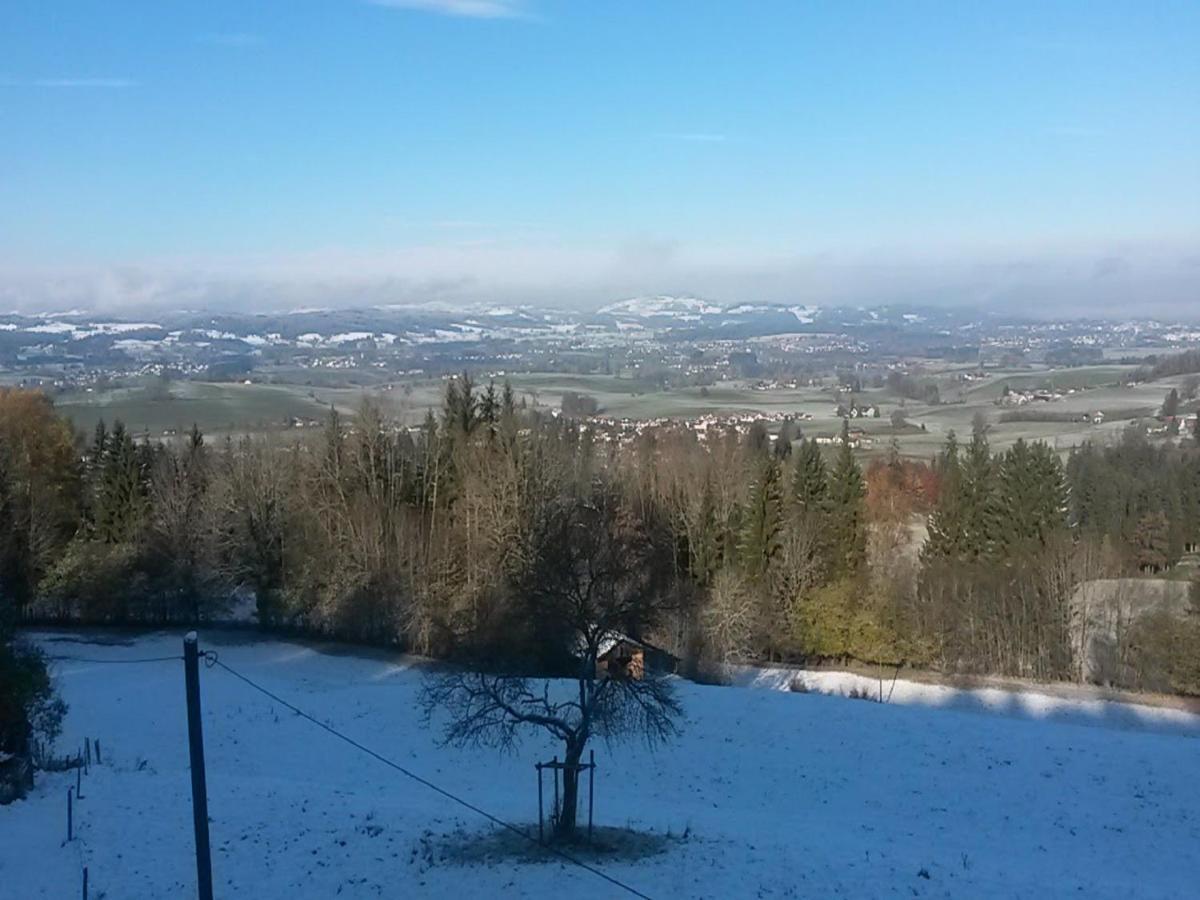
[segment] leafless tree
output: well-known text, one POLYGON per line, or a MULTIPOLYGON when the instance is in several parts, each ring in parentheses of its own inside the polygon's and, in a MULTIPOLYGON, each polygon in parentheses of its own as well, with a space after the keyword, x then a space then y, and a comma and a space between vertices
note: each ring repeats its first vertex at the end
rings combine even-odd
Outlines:
POLYGON ((579 765, 588 742, 594 735, 609 740, 640 737, 653 745, 674 736, 680 709, 668 679, 648 666, 643 673, 609 671, 597 663, 603 651, 614 640, 639 634, 654 624, 665 610, 671 592, 664 572, 662 543, 611 489, 601 485, 584 497, 556 499, 542 515, 535 535, 533 564, 520 587, 529 605, 524 621, 538 623, 525 648, 488 646, 476 648, 475 670, 458 670, 432 675, 423 688, 422 705, 428 720, 445 717, 443 739, 453 745, 484 745, 511 749, 526 730, 541 730, 564 743, 563 798, 556 824, 556 837, 569 838, 575 830, 579 765), (552 667, 556 654, 571 677, 559 682, 529 676, 529 659, 537 656, 552 667))
POLYGON ((708 603, 702 612, 702 622, 708 647, 721 664, 727 667, 736 660, 754 658, 762 627, 762 611, 755 595, 735 567, 725 567, 719 571, 713 580, 708 603))

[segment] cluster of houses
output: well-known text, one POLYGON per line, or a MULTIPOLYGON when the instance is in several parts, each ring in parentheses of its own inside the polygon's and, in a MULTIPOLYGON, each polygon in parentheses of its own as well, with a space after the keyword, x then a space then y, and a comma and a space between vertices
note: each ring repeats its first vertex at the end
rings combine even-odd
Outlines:
MULTIPOLYGON (((719 434, 731 430, 744 435, 756 424, 766 425, 781 424, 786 421, 807 421, 813 418, 810 413, 752 412, 753 413, 708 414, 692 419, 681 420, 676 418, 661 417, 649 419, 612 418, 600 416, 589 417, 586 424, 580 423, 581 430, 586 427, 592 428, 598 440, 624 445, 633 443, 641 434, 659 429, 684 427, 694 432, 701 442, 706 441, 710 434, 719 434)), ((560 414, 555 410, 552 415, 560 414)))
POLYGON ((1193 413, 1174 416, 1162 416, 1158 417, 1155 424, 1148 427, 1146 431, 1147 435, 1179 435, 1182 439, 1196 434, 1198 414, 1194 412, 1193 413))
POLYGON ((1038 402, 1054 402, 1062 399, 1065 394, 1051 390, 1017 390, 1006 387, 1003 396, 996 401, 997 405, 1008 406, 1018 406, 1038 402))
POLYGON ((870 404, 859 406, 852 400, 848 408, 840 404, 836 411, 836 415, 841 418, 848 418, 852 419, 861 418, 879 418, 880 414, 880 410, 878 406, 870 404))
POLYGON ((794 390, 800 388, 802 384, 795 378, 786 381, 772 380, 759 380, 750 385, 751 390, 762 392, 778 390, 794 390))
MULTIPOLYGON (((873 440, 862 428, 849 428, 847 435, 847 442, 852 449, 864 449, 872 446, 873 440)), ((840 444, 842 440, 841 435, 835 436, 819 436, 815 437, 816 443, 820 445, 829 445, 840 444)))

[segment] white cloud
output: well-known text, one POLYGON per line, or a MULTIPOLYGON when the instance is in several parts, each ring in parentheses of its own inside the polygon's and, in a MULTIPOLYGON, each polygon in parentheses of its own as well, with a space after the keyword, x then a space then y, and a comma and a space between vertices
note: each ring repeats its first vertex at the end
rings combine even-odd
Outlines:
POLYGON ((524 18, 525 14, 518 0, 366 0, 373 5, 398 9, 405 9, 451 16, 486 19, 515 18, 524 18))

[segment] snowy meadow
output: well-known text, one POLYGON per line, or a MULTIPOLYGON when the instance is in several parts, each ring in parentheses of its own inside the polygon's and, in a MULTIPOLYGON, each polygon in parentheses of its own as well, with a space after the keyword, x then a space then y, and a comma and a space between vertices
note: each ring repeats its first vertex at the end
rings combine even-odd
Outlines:
MULTIPOLYGON (((778 690, 785 679, 768 673, 727 688, 676 682, 685 715, 681 737, 654 752, 638 744, 597 744, 596 822, 665 836, 647 858, 588 856, 602 870, 651 897, 1194 897, 1200 864, 1200 718, 1181 712, 1025 695, 998 701, 898 687, 889 705, 835 696, 846 684, 806 676, 807 693, 778 690)), ((215 889, 217 897, 615 897, 620 889, 567 862, 482 853, 465 860, 446 847, 488 841, 495 826, 274 704, 218 666, 201 673, 215 889)), ((182 662, 119 664, 58 660, 52 667, 69 710, 59 749, 72 751, 87 737, 101 740, 104 763, 91 766, 75 809, 76 840, 66 844, 66 794, 76 773, 42 773, 30 798, 0 809, 0 898, 79 897, 81 869, 88 866, 92 898, 150 898, 191 896, 195 883, 182 662)), ((537 830, 536 762, 562 751, 536 732, 507 756, 488 749, 444 749, 417 709, 422 665, 412 658, 315 644, 257 640, 247 633, 201 633, 201 645, 253 680, 403 767, 510 822, 537 830)), ((113 661, 180 654, 180 634, 124 635, 48 632, 34 635, 49 655, 113 661)))

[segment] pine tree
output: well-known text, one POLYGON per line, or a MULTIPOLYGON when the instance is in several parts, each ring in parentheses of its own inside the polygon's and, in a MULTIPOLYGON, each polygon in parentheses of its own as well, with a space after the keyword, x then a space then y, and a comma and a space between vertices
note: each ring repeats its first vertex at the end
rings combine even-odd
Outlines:
POLYGON ((469 372, 464 371, 459 377, 450 379, 447 384, 443 412, 443 423, 449 427, 452 433, 463 436, 470 436, 480 420, 479 409, 479 399, 476 395, 474 385, 469 372))
POLYGON ((866 550, 865 485, 861 470, 854 458, 849 438, 848 423, 843 421, 841 440, 836 461, 830 473, 829 486, 830 558, 834 575, 851 575, 857 573, 864 562, 866 550))
POLYGON ((774 445, 775 456, 781 460, 787 459, 791 455, 793 439, 792 425, 790 420, 785 420, 782 424, 774 445))
POLYGON ((795 455, 791 484, 791 499, 793 507, 798 513, 817 515, 825 512, 828 498, 828 490, 826 466, 819 446, 814 438, 800 443, 795 455))
POLYGON ((749 454, 755 456, 768 452, 770 444, 769 435, 765 426, 761 421, 754 421, 749 429, 745 441, 745 445, 749 454))
POLYGON ((964 555, 964 524, 962 519, 963 501, 963 481, 956 435, 951 431, 948 436, 946 446, 936 463, 940 481, 937 503, 929 518, 927 539, 922 549, 922 558, 926 560, 943 558, 958 559, 964 555))
POLYGON ((1162 415, 1166 418, 1172 418, 1178 415, 1180 402, 1179 394, 1177 388, 1172 388, 1165 397, 1162 409, 1162 415))
POLYGON ((768 455, 758 465, 758 470, 751 484, 743 516, 741 539, 739 550, 745 568, 752 578, 759 578, 765 575, 780 546, 783 523, 782 497, 779 463, 768 455))
POLYGON ((500 404, 496 393, 494 380, 489 380, 488 386, 481 395, 479 406, 479 418, 493 433, 500 414, 500 404))
POLYGON ((145 452, 140 450, 121 421, 117 419, 107 440, 102 464, 96 470, 97 483, 94 487, 93 529, 96 537, 104 543, 123 543, 135 540, 139 533, 147 508, 146 487, 145 452))
POLYGON ((1053 535, 1066 527, 1067 490, 1061 463, 1055 453, 1043 442, 1029 444, 1019 438, 996 465, 996 514, 991 521, 991 546, 1007 558, 1016 558, 1024 548, 1045 546, 1053 535))
POLYGON ((961 553, 969 558, 977 558, 991 551, 997 508, 997 497, 994 467, 986 435, 986 425, 978 418, 974 424, 972 438, 966 452, 962 467, 961 509, 962 537, 961 553))

